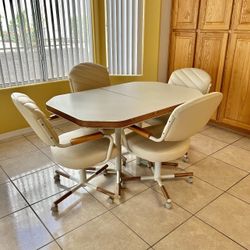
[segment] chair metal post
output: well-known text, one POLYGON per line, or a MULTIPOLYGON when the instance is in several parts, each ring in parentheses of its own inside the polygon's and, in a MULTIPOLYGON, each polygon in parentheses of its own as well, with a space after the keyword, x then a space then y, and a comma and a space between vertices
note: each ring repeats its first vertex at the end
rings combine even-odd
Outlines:
POLYGON ((117 175, 116 184, 117 186, 116 193, 119 197, 120 196, 120 192, 121 176, 121 156, 122 152, 121 147, 121 128, 116 128, 115 131, 115 141, 118 152, 118 154, 116 158, 116 171, 117 175))

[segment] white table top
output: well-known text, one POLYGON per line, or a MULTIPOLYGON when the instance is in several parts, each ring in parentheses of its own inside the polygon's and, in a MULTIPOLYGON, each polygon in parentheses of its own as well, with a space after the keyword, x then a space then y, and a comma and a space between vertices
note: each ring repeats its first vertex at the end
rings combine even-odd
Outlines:
POLYGON ((166 114, 176 106, 187 101, 202 95, 198 90, 185 87, 170 85, 165 83, 155 82, 131 82, 107 87, 74 93, 70 93, 53 97, 46 103, 47 109, 67 119, 72 121, 81 126, 90 127, 116 128, 129 126, 147 119, 154 118, 166 114))

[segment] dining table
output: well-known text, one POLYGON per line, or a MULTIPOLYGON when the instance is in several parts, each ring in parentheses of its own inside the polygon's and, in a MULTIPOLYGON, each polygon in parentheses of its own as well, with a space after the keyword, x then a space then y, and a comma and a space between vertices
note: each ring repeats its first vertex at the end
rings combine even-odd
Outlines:
POLYGON ((118 198, 120 194, 121 170, 121 160, 122 152, 121 145, 122 129, 149 119, 156 118, 165 115, 181 104, 203 95, 200 91, 196 89, 159 82, 128 82, 90 90, 59 95, 53 97, 45 103, 48 110, 66 119, 83 127, 87 127, 107 129, 115 129, 115 143, 118 151, 118 155, 116 159, 116 192, 118 198))

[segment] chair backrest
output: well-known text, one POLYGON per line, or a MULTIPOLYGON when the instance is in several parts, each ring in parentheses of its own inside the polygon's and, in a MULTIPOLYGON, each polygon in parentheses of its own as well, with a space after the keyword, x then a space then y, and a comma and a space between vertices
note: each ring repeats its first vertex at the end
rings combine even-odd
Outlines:
POLYGON ((22 93, 12 93, 11 97, 15 105, 19 111, 35 132, 40 138, 42 141, 48 145, 54 146, 58 145, 59 141, 58 135, 57 134, 47 119, 45 115, 39 108, 33 100, 31 99, 26 95, 22 93))
POLYGON ((200 97, 187 102, 177 107, 171 114, 163 131, 161 138, 167 141, 179 141, 187 139, 201 130, 207 123, 213 114, 220 103, 223 97, 222 93, 218 92, 211 92, 213 93, 206 94, 200 97))
POLYGON ((171 75, 168 83, 171 84, 177 85, 198 89, 202 94, 206 94, 209 92, 211 85, 211 78, 209 74, 203 70, 196 68, 182 68, 184 69, 179 69, 174 71, 171 75))
POLYGON ((110 85, 109 72, 108 74, 107 68, 101 65, 92 63, 81 63, 73 67, 69 74, 69 78, 71 90, 73 92, 75 92, 87 90, 108 86, 110 85))

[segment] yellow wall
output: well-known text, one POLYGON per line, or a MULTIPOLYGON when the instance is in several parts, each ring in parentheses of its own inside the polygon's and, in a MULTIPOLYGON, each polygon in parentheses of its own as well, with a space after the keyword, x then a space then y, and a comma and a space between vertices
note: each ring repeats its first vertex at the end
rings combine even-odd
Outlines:
MULTIPOLYGON (((0 115, 1 119, 0 126, 0 134, 26 127, 28 125, 17 111, 10 98, 11 93, 16 91, 28 94, 33 99, 37 102, 38 106, 42 108, 45 112, 45 102, 53 96, 69 92, 69 88, 68 81, 58 81, 56 82, 52 82, 32 85, 28 85, 19 87, 0 90, 0 115)), ((145 15, 144 46, 144 55, 143 76, 131 77, 112 76, 111 79, 112 83, 118 83, 132 81, 156 81, 158 72, 158 59, 160 23, 161 0, 145 0, 145 15)), ((93 12, 95 16, 95 30, 96 28, 95 37, 96 41, 95 45, 97 62, 105 65, 105 44, 104 21, 104 2, 100 0, 94 0, 94 7, 93 12)))
POLYGON ((19 129, 24 128, 28 126, 24 119, 19 113, 12 102, 10 95, 14 92, 20 92, 24 93, 28 95, 37 102, 38 106, 44 111, 46 111, 45 103, 52 97, 56 95, 65 93, 70 91, 68 81, 58 81, 54 82, 39 84, 22 86, 13 88, 3 89, 0 90, 0 134, 19 129))

